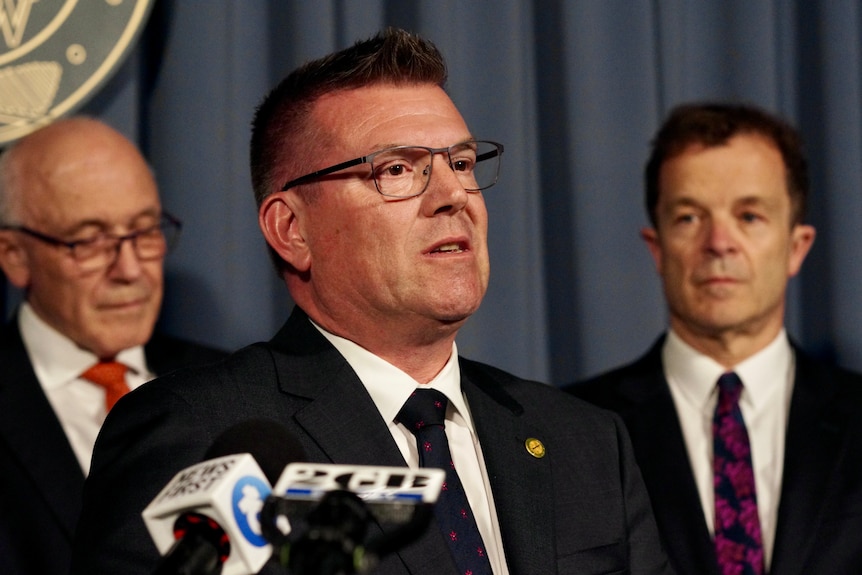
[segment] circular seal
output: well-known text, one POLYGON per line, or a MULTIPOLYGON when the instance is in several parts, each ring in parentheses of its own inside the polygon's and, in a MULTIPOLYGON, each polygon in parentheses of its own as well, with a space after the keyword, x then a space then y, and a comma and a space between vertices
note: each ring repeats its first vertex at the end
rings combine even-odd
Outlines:
POLYGON ((61 116, 74 112, 90 99, 113 75, 131 51, 150 13, 154 0, 2 0, 0 4, 0 148, 61 116))

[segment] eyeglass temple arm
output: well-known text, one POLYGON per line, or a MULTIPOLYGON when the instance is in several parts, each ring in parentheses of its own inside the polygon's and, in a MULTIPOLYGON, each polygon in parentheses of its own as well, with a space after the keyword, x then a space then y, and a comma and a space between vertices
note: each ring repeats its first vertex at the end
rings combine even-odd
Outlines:
POLYGON ((282 187, 281 191, 285 191, 293 187, 307 182, 322 176, 326 175, 357 165, 361 164, 366 162, 368 156, 364 156, 362 157, 347 161, 297 178, 288 182, 282 187))

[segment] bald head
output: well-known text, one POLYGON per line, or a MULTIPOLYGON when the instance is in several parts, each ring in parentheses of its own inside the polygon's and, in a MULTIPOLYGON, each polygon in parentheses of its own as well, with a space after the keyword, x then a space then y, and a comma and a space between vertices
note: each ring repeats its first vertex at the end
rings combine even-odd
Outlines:
POLYGON ((121 166, 125 169, 132 169, 132 174, 146 182, 155 194, 155 185, 147 163, 133 144, 115 129, 97 120, 83 117, 77 117, 58 121, 21 139, 4 154, 0 163, 0 219, 4 224, 13 223, 27 216, 27 212, 39 208, 41 203, 54 194, 62 194, 68 187, 67 182, 89 173, 96 178, 106 170, 114 171, 110 166, 121 166), (22 201, 26 193, 28 201, 22 201))
POLYGON ((161 207, 155 180, 149 166, 135 145, 114 129, 94 119, 78 117, 60 120, 21 139, 0 158, 0 218, 7 229, 0 232, 0 263, 10 283, 24 290, 27 301, 40 318, 83 348, 103 357, 110 357, 123 349, 144 343, 150 336, 159 311, 162 296, 163 260, 140 260, 130 242, 120 243, 116 258, 110 266, 95 271, 82 267, 67 244, 107 236, 119 236, 159 226, 161 207))

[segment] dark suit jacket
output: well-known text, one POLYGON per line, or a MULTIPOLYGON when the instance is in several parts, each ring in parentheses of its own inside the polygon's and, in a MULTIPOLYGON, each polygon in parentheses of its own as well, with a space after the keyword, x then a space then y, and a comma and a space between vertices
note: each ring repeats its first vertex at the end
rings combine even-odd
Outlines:
MULTIPOLYGON (((130 393, 110 414, 97 443, 92 470, 85 487, 84 507, 75 546, 72 572, 80 575, 149 574, 159 559, 139 514, 176 472, 201 460, 215 437, 230 427, 251 417, 279 421, 301 444, 310 462, 404 466, 404 459, 367 391, 344 358, 309 322, 298 308, 272 341, 243 349, 224 362, 201 370, 181 370, 130 393)), ((609 412, 599 410, 546 385, 525 381, 483 364, 461 359, 461 378, 480 439, 494 495, 510 572, 514 575, 668 573, 647 497, 621 421, 609 412), (525 439, 535 436, 545 444, 547 455, 539 460, 526 452, 525 439)), ((418 541, 384 559, 375 573, 429 575, 457 573, 439 529, 433 524, 418 541)), ((282 574, 284 569, 270 562, 261 573, 282 574)), ((371 535, 380 534, 380 526, 372 525, 371 535)))
MULTIPOLYGON (((80 510, 84 475, 60 424, 35 375, 15 320, 0 330, 0 572, 4 575, 56 575, 68 572, 71 559, 73 532, 80 510)), ((163 374, 182 366, 213 361, 226 354, 214 350, 171 338, 156 336, 144 347, 148 367, 156 374, 163 374)))
MULTIPOLYGON (((783 481, 770 575, 852 575, 862 573, 862 376, 814 360, 796 348, 796 371, 786 438, 783 481)), ((718 575, 715 554, 690 466, 679 421, 663 371, 661 357, 662 337, 645 356, 633 363, 566 389, 576 395, 620 414, 625 421, 648 489, 664 544, 673 565, 680 575, 718 575)))

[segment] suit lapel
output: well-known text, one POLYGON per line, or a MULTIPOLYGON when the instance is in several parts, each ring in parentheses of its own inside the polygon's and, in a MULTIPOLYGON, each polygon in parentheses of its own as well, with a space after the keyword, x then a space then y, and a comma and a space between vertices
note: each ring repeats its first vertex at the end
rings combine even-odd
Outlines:
POLYGON ((547 517, 553 517, 553 497, 535 486, 553 485, 549 459, 539 459, 530 455, 525 446, 525 441, 530 437, 542 439, 541 433, 523 424, 518 416, 522 407, 494 381, 462 362, 461 377, 462 388, 466 394, 475 425, 489 477, 509 569, 513 573, 556 573, 555 532, 547 517))
POLYGON ((332 462, 350 464, 403 466, 405 463, 377 409, 358 377, 345 359, 312 325, 303 311, 296 307, 287 323, 271 342, 274 352, 282 351, 288 355, 273 354, 279 386, 284 394, 305 399, 305 403, 293 414, 293 419, 313 440, 314 445, 332 462))
POLYGON ((0 372, 4 373, 0 385, 0 440, 7 444, 12 458, 16 460, 23 473, 30 478, 61 527, 71 538, 80 510, 84 475, 61 426, 36 377, 17 329, 17 323, 7 326, 0 349, 0 372))
POLYGON ((669 555, 679 573, 717 574, 715 554, 691 468, 681 428, 670 391, 664 376, 661 360, 661 341, 633 367, 630 374, 621 382, 620 393, 625 399, 626 407, 620 412, 626 422, 632 441, 635 453, 651 498, 657 522, 669 555))
MULTIPOLYGON (((406 466, 405 462, 377 408, 356 374, 343 357, 310 323, 302 310, 296 309, 286 325, 273 341, 274 347, 289 350, 292 360, 282 362, 275 356, 279 382, 283 392, 304 397, 309 402, 293 415, 294 422, 307 434, 317 451, 309 452, 310 460, 349 464, 383 466, 406 466)), ((411 545, 396 554, 408 572, 414 575, 438 575, 447 571, 440 566, 453 563, 447 546, 436 526, 432 524, 416 545, 411 545)), ((373 535, 381 532, 378 525, 373 535)))
POLYGON ((787 431, 782 488, 771 572, 783 575, 801 574, 807 559, 815 551, 812 546, 819 530, 820 517, 825 503, 829 498, 829 487, 841 458, 842 434, 846 424, 846 416, 834 396, 833 380, 827 372, 817 370, 814 364, 797 350, 797 365, 787 431))
MULTIPOLYGON (((346 370, 324 387, 309 406, 297 414, 296 420, 317 443, 330 460, 335 462, 377 466, 405 466, 405 462, 379 412, 359 380, 352 370, 346 370), (338 422, 332 422, 333 414, 338 414, 338 422)), ((451 557, 436 525, 432 524, 421 538, 419 545, 411 545, 397 553, 410 573, 417 575, 438 575, 447 571, 439 567, 451 561, 451 557)))

